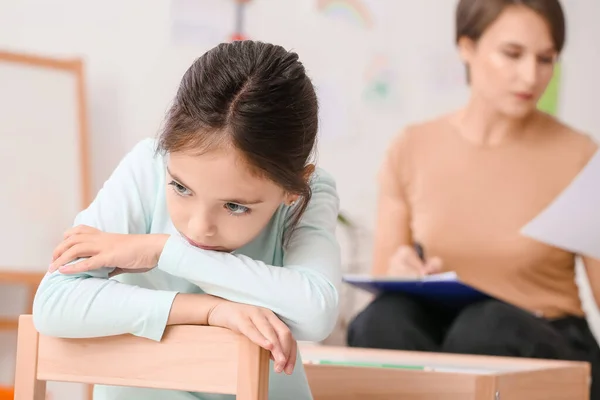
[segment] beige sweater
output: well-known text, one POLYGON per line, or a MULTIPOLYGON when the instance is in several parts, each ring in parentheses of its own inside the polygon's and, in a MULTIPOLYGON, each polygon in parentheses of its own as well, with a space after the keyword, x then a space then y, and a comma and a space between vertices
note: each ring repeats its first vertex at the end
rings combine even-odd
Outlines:
MULTIPOLYGON (((550 118, 545 119, 544 129, 516 137, 498 146, 481 146, 464 139, 450 123, 448 115, 436 120, 409 127, 392 142, 380 172, 380 187, 373 273, 379 275, 386 274, 389 260, 399 245, 421 242, 427 256, 440 256, 444 263, 444 270, 454 270, 463 281, 495 297, 548 318, 554 318, 566 315, 583 315, 575 281, 574 254, 542 244, 519 234, 520 228, 533 218, 565 188, 595 152, 596 144, 586 135, 578 133, 550 118)), ((599 261, 594 267, 600 269, 599 261)))

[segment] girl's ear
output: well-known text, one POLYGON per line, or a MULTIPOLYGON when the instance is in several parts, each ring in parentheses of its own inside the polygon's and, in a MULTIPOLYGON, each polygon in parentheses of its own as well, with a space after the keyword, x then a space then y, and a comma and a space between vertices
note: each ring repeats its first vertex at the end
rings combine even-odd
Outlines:
POLYGON ((285 204, 290 207, 294 205, 297 201, 299 197, 299 195, 290 195, 286 196, 285 204))
MULTIPOLYGON (((303 175, 304 180, 308 183, 312 176, 315 171, 315 166, 314 164, 310 164, 306 166, 304 170, 303 175)), ((297 201, 300 196, 297 194, 288 194, 285 198, 285 204, 288 206, 293 206, 297 201)))

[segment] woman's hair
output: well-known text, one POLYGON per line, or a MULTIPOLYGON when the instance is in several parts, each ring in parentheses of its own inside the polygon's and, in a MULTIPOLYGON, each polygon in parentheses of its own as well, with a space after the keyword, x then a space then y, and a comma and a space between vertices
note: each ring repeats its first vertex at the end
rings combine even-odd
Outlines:
POLYGON ((313 85, 296 53, 287 51, 283 47, 255 41, 236 41, 218 45, 196 60, 184 75, 171 108, 168 112, 159 141, 158 149, 164 153, 185 151, 199 154, 220 146, 230 146, 238 150, 254 174, 271 180, 288 192, 301 195, 290 218, 288 227, 294 228, 305 211, 311 196, 310 185, 304 172, 315 145, 318 127, 318 102, 313 85))
MULTIPOLYGON (((455 39, 457 44, 461 38, 465 37, 477 42, 490 25, 491 25, 508 6, 524 6, 534 11, 546 20, 550 31, 555 49, 559 54, 562 50, 565 43, 566 29, 565 16, 559 0, 460 0, 456 8, 455 21, 456 34, 455 39)), ((468 67, 467 69, 467 80, 468 78, 468 67)))

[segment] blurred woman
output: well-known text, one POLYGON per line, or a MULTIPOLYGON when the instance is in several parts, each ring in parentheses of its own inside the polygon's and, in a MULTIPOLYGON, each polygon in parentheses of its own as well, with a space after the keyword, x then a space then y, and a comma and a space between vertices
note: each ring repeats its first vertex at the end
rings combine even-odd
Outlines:
MULTIPOLYGON (((575 280, 575 254, 534 241, 519 234, 520 228, 546 207, 572 180, 596 151, 597 146, 592 139, 537 109, 536 104, 552 78, 554 67, 565 41, 565 24, 563 10, 558 0, 460 0, 456 12, 456 41, 466 69, 471 92, 469 101, 463 109, 405 129, 391 144, 380 173, 378 216, 373 275, 422 275, 440 271, 455 271, 464 282, 490 295, 492 299, 457 308, 437 305, 405 295, 387 294, 379 296, 356 317, 348 329, 349 346, 557 359, 584 360, 592 363, 594 381, 592 399, 600 398, 600 350, 586 322, 575 280), (415 243, 422 245, 426 256, 421 260, 414 248, 415 243)), ((595 298, 600 300, 600 261, 583 257, 595 298)))

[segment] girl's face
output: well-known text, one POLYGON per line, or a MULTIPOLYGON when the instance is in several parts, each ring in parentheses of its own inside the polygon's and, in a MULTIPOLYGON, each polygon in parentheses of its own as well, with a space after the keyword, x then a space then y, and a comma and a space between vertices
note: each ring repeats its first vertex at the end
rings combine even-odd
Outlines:
POLYGON ((471 79, 471 86, 474 96, 502 114, 513 117, 523 117, 534 110, 539 99, 546 88, 553 74, 554 64, 557 56, 548 24, 545 19, 532 10, 522 6, 510 6, 505 9, 497 19, 486 30, 476 44, 468 38, 462 38, 459 44, 462 57, 469 67, 471 79))
POLYGON ((237 151, 230 149, 216 149, 200 155, 181 153, 170 153, 167 165, 166 196, 168 209, 175 228, 193 245, 202 249, 228 252, 238 249, 253 240, 266 226, 280 205, 294 200, 296 196, 286 194, 282 188, 268 179, 256 176, 242 159, 237 151))

